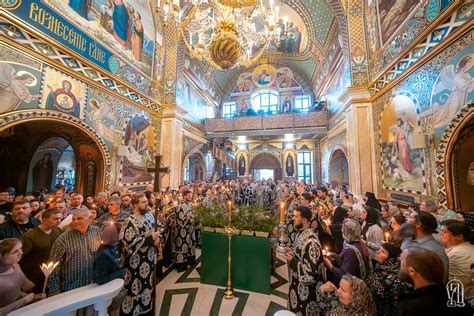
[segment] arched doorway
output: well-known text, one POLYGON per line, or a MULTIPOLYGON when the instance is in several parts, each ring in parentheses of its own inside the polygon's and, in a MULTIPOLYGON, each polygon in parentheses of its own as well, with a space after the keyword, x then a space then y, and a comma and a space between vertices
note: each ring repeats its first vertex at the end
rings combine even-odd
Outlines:
POLYGON ((26 192, 37 192, 44 188, 51 192, 57 185, 63 185, 66 189, 70 188, 74 190, 76 167, 75 155, 74 150, 67 140, 61 137, 50 137, 38 146, 31 159, 29 168, 26 192))
POLYGON ((185 160, 184 179, 186 181, 192 181, 205 180, 207 172, 204 157, 199 151, 190 154, 187 160, 185 160))
POLYGON ((282 170, 280 162, 274 155, 267 153, 262 153, 255 156, 252 160, 250 164, 250 172, 254 179, 261 179, 265 178, 266 179, 271 178, 275 180, 282 180, 282 170))
MULTIPOLYGON (((0 166, 0 187, 7 186, 13 186, 20 192, 36 189, 45 184, 53 190, 58 178, 57 170, 67 171, 74 174, 73 185, 76 191, 86 194, 95 194, 101 191, 110 190, 110 167, 111 163, 107 148, 102 138, 89 126, 80 120, 65 114, 60 114, 49 111, 26 111, 20 115, 16 114, 0 116, 5 123, 0 130, 0 166), (34 178, 39 176, 44 178, 39 181, 34 178), (59 165, 60 161, 64 164, 59 165)), ((64 174, 58 175, 64 178, 64 174)))
POLYGON ((474 199, 471 198, 474 194, 474 159, 472 153, 474 150, 474 111, 471 111, 460 123, 456 129, 451 135, 447 148, 445 156, 445 174, 448 208, 458 211, 465 211, 474 212, 474 199))
POLYGON ((331 155, 329 165, 329 181, 332 186, 345 185, 349 185, 349 167, 348 160, 345 153, 340 149, 335 149, 331 155))

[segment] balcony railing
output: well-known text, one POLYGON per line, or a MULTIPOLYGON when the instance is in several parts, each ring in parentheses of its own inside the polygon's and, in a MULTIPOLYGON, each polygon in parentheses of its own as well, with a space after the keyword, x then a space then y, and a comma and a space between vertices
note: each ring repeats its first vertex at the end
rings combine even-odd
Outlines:
POLYGON ((113 298, 118 295, 124 284, 124 279, 116 279, 105 284, 101 285, 94 284, 82 287, 66 292, 59 294, 26 306, 8 314, 8 316, 42 316, 40 315, 56 316, 75 315, 76 311, 84 307, 93 305, 99 316, 107 316, 107 308, 111 303, 113 298))
POLYGON ((319 112, 297 113, 290 113, 270 115, 263 115, 228 118, 207 119, 205 123, 207 133, 218 133, 259 130, 268 130, 303 129, 327 127, 328 121, 328 116, 326 111, 317 111, 319 112))

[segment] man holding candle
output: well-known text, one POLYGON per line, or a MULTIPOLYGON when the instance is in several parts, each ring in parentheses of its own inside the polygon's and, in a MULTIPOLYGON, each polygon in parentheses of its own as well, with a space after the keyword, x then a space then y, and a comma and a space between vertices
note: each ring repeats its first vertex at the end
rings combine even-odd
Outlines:
POLYGON ((23 245, 23 256, 20 262, 20 266, 28 279, 32 281, 35 285, 34 292, 38 294, 41 292, 45 277, 40 267, 41 263, 47 262, 49 261, 51 249, 54 242, 62 232, 57 226, 61 222, 62 214, 61 210, 55 209, 48 209, 43 212, 41 216, 42 222, 39 226, 25 233, 19 237, 23 245))
POLYGON ((285 257, 287 260, 289 268, 289 279, 290 283, 288 301, 288 309, 292 312, 298 315, 318 315, 321 311, 317 304, 316 293, 317 284, 322 282, 322 275, 318 274, 323 269, 322 249, 318 238, 311 228, 310 223, 312 216, 312 212, 308 207, 302 206, 297 206, 293 213, 293 217, 295 228, 299 229, 300 233, 295 241, 293 247, 289 249, 285 257))

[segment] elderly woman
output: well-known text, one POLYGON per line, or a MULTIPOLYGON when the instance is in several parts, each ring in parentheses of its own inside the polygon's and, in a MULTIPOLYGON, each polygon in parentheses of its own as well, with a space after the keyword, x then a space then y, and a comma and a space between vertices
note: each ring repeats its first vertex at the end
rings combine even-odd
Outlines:
POLYGON ((19 308, 36 300, 44 298, 44 294, 35 295, 34 293, 26 294, 25 292, 32 290, 34 286, 33 282, 27 279, 20 267, 18 263, 20 261, 22 254, 22 244, 20 240, 15 238, 9 238, 0 241, 0 315, 5 315, 19 308))
POLYGON ((331 293, 337 293, 339 300, 338 306, 330 310, 326 315, 333 316, 351 316, 356 315, 373 316, 377 315, 377 309, 368 287, 364 281, 354 276, 347 274, 342 277, 339 288, 330 282, 328 282, 319 287, 319 291, 321 295, 317 296, 326 300, 331 297, 331 293), (327 293, 325 298, 325 293, 327 293))
POLYGON ((363 241, 361 241, 361 227, 359 223, 351 219, 345 219, 342 226, 342 234, 344 241, 343 249, 339 255, 342 261, 341 267, 336 267, 329 257, 324 257, 324 262, 332 274, 332 278, 337 285, 340 281, 343 275, 347 274, 351 274, 363 279, 367 278, 371 272, 372 268, 369 251, 367 247, 363 241))
POLYGON ((398 257, 402 253, 399 245, 392 243, 383 243, 380 248, 376 253, 375 259, 377 263, 374 268, 374 272, 370 275, 366 281, 366 283, 371 292, 377 307, 377 315, 392 315, 393 311, 400 300, 400 297, 409 291, 409 286, 398 278, 398 274, 400 270, 400 261, 398 257))

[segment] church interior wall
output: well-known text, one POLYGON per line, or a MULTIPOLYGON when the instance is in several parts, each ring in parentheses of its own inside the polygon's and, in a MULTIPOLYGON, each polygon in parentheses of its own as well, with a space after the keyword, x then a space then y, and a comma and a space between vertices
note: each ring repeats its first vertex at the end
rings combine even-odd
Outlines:
POLYGON ((153 181, 151 176, 145 172, 160 145, 161 125, 161 120, 157 115, 121 98, 117 98, 114 94, 67 73, 46 63, 37 60, 27 54, 5 45, 0 45, 0 66, 2 70, 0 76, 1 87, 0 100, 0 114, 3 118, 25 110, 34 110, 38 113, 49 111, 67 114, 78 119, 100 135, 106 146, 109 155, 113 157, 111 169, 110 189, 114 189, 133 186, 142 186, 153 181))
MULTIPOLYGON (((377 188, 380 197, 390 198, 392 193, 412 196, 418 201, 429 196, 437 198, 446 206, 446 193, 443 189, 444 180, 437 157, 443 146, 444 133, 455 120, 457 115, 474 97, 472 85, 474 70, 472 62, 474 55, 473 35, 472 30, 461 28, 407 75, 393 86, 376 96, 372 106, 377 172, 377 188)), ((462 6, 456 14, 466 17, 462 6)), ((441 157, 442 162, 446 157, 441 157)))
POLYGON ((450 13, 462 0, 431 0, 417 1, 413 0, 405 1, 377 0, 365 0, 366 16, 365 26, 367 34, 367 41, 370 76, 372 79, 378 77, 386 71, 386 66, 390 64, 401 56, 405 50, 410 48, 425 31, 433 25, 439 23, 439 17, 450 13))
POLYGON ((279 111, 283 111, 284 106, 288 106, 288 110, 294 107, 294 98, 299 95, 310 95, 313 100, 314 96, 309 84, 296 70, 286 66, 276 65, 262 65, 246 70, 240 74, 235 82, 231 82, 227 88, 230 92, 228 96, 223 97, 221 104, 228 102, 233 102, 237 104, 237 115, 246 115, 246 111, 251 105, 251 96, 258 91, 267 90, 271 90, 279 93, 280 97, 279 104, 279 111))

